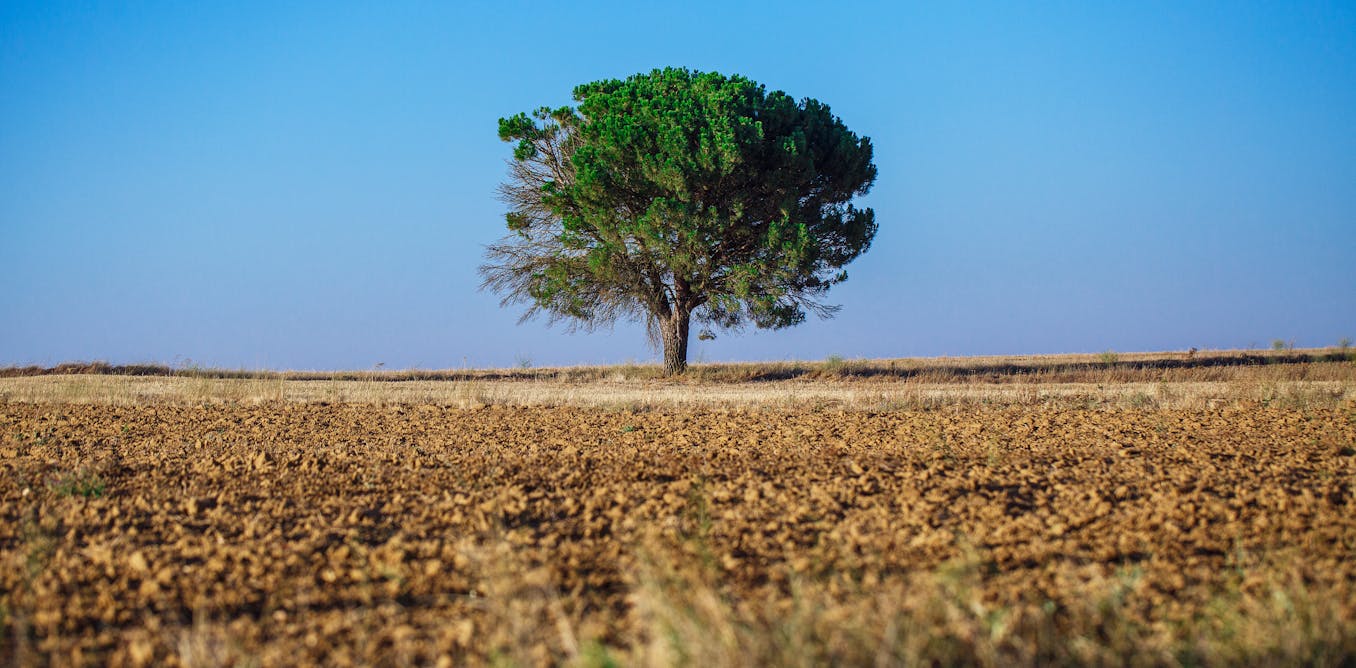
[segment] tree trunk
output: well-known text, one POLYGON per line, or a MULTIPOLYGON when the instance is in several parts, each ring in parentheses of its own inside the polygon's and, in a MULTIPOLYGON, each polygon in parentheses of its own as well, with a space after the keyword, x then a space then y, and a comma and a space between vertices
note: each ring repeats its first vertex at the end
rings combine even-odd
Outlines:
POLYGON ((683 373, 687 366, 687 352, 689 336, 690 312, 682 309, 675 309, 671 316, 662 323, 665 372, 668 375, 677 375, 683 373))

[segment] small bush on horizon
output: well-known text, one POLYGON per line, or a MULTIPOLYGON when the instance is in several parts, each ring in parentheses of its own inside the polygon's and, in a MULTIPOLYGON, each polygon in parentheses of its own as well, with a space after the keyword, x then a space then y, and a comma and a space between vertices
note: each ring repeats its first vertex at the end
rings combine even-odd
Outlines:
POLYGON ((1293 351, 1295 348, 1295 343, 1293 339, 1288 341, 1278 338, 1273 340, 1271 346, 1273 351, 1278 352, 1284 352, 1293 351))
POLYGON ((1099 354, 1099 360, 1104 364, 1109 366, 1119 362, 1119 355, 1113 349, 1109 349, 1099 354))

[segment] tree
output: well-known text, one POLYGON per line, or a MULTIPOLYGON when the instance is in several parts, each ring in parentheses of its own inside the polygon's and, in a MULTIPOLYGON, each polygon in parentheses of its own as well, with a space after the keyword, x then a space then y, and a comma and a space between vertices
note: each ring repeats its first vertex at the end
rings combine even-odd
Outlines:
POLYGON ((540 313, 585 329, 614 324, 619 319, 645 322, 653 340, 662 344, 667 373, 681 373, 685 368, 691 320, 709 328, 737 329, 748 323, 760 328, 783 328, 804 322, 807 312, 828 318, 839 308, 820 301, 831 286, 847 279, 843 267, 868 249, 876 230, 873 210, 852 206, 853 197, 868 193, 876 175, 869 138, 855 136, 823 103, 807 98, 799 101, 743 77, 668 68, 619 80, 598 81, 574 88, 576 107, 545 108, 499 120, 499 138, 515 144, 508 179, 500 186, 509 235, 487 248, 487 262, 480 267, 484 287, 504 294, 503 304, 526 303, 524 320, 540 313))

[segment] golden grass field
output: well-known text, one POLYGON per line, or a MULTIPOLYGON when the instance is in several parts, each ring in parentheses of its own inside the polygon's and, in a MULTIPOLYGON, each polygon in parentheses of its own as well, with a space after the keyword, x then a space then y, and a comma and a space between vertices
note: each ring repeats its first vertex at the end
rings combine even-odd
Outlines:
POLYGON ((1342 349, 1269 353, 1182 353, 705 365, 676 380, 645 366, 496 371, 281 373, 98 367, 0 370, 0 510, 0 663, 23 665, 1172 665, 1352 665, 1356 656, 1356 365, 1342 349))
POLYGON ((790 362, 694 365, 683 378, 663 378, 660 367, 643 365, 492 370, 386 370, 331 372, 258 372, 209 369, 177 369, 152 365, 118 367, 96 364, 65 365, 52 369, 0 369, 0 401, 114 404, 129 405, 171 402, 257 402, 419 403, 470 408, 492 405, 525 406, 573 406, 610 409, 699 408, 838 408, 882 410, 967 405, 1058 403, 1064 405, 1110 405, 1202 407, 1235 401, 1339 401, 1353 397, 1356 375, 1348 350, 1320 349, 1284 352, 1151 353, 790 362))

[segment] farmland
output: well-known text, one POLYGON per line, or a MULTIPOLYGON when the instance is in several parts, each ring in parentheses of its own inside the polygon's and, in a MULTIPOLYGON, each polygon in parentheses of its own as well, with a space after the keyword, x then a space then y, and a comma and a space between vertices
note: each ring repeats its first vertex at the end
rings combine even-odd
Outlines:
POLYGON ((435 375, 393 371, 324 376, 269 374, 16 374, 0 384, 0 663, 75 665, 516 664, 636 665, 1141 663, 1145 665, 1352 662, 1356 650, 1356 365, 1332 351, 1267 359, 1139 356, 696 367, 684 381, 656 378, 646 367, 435 375))

